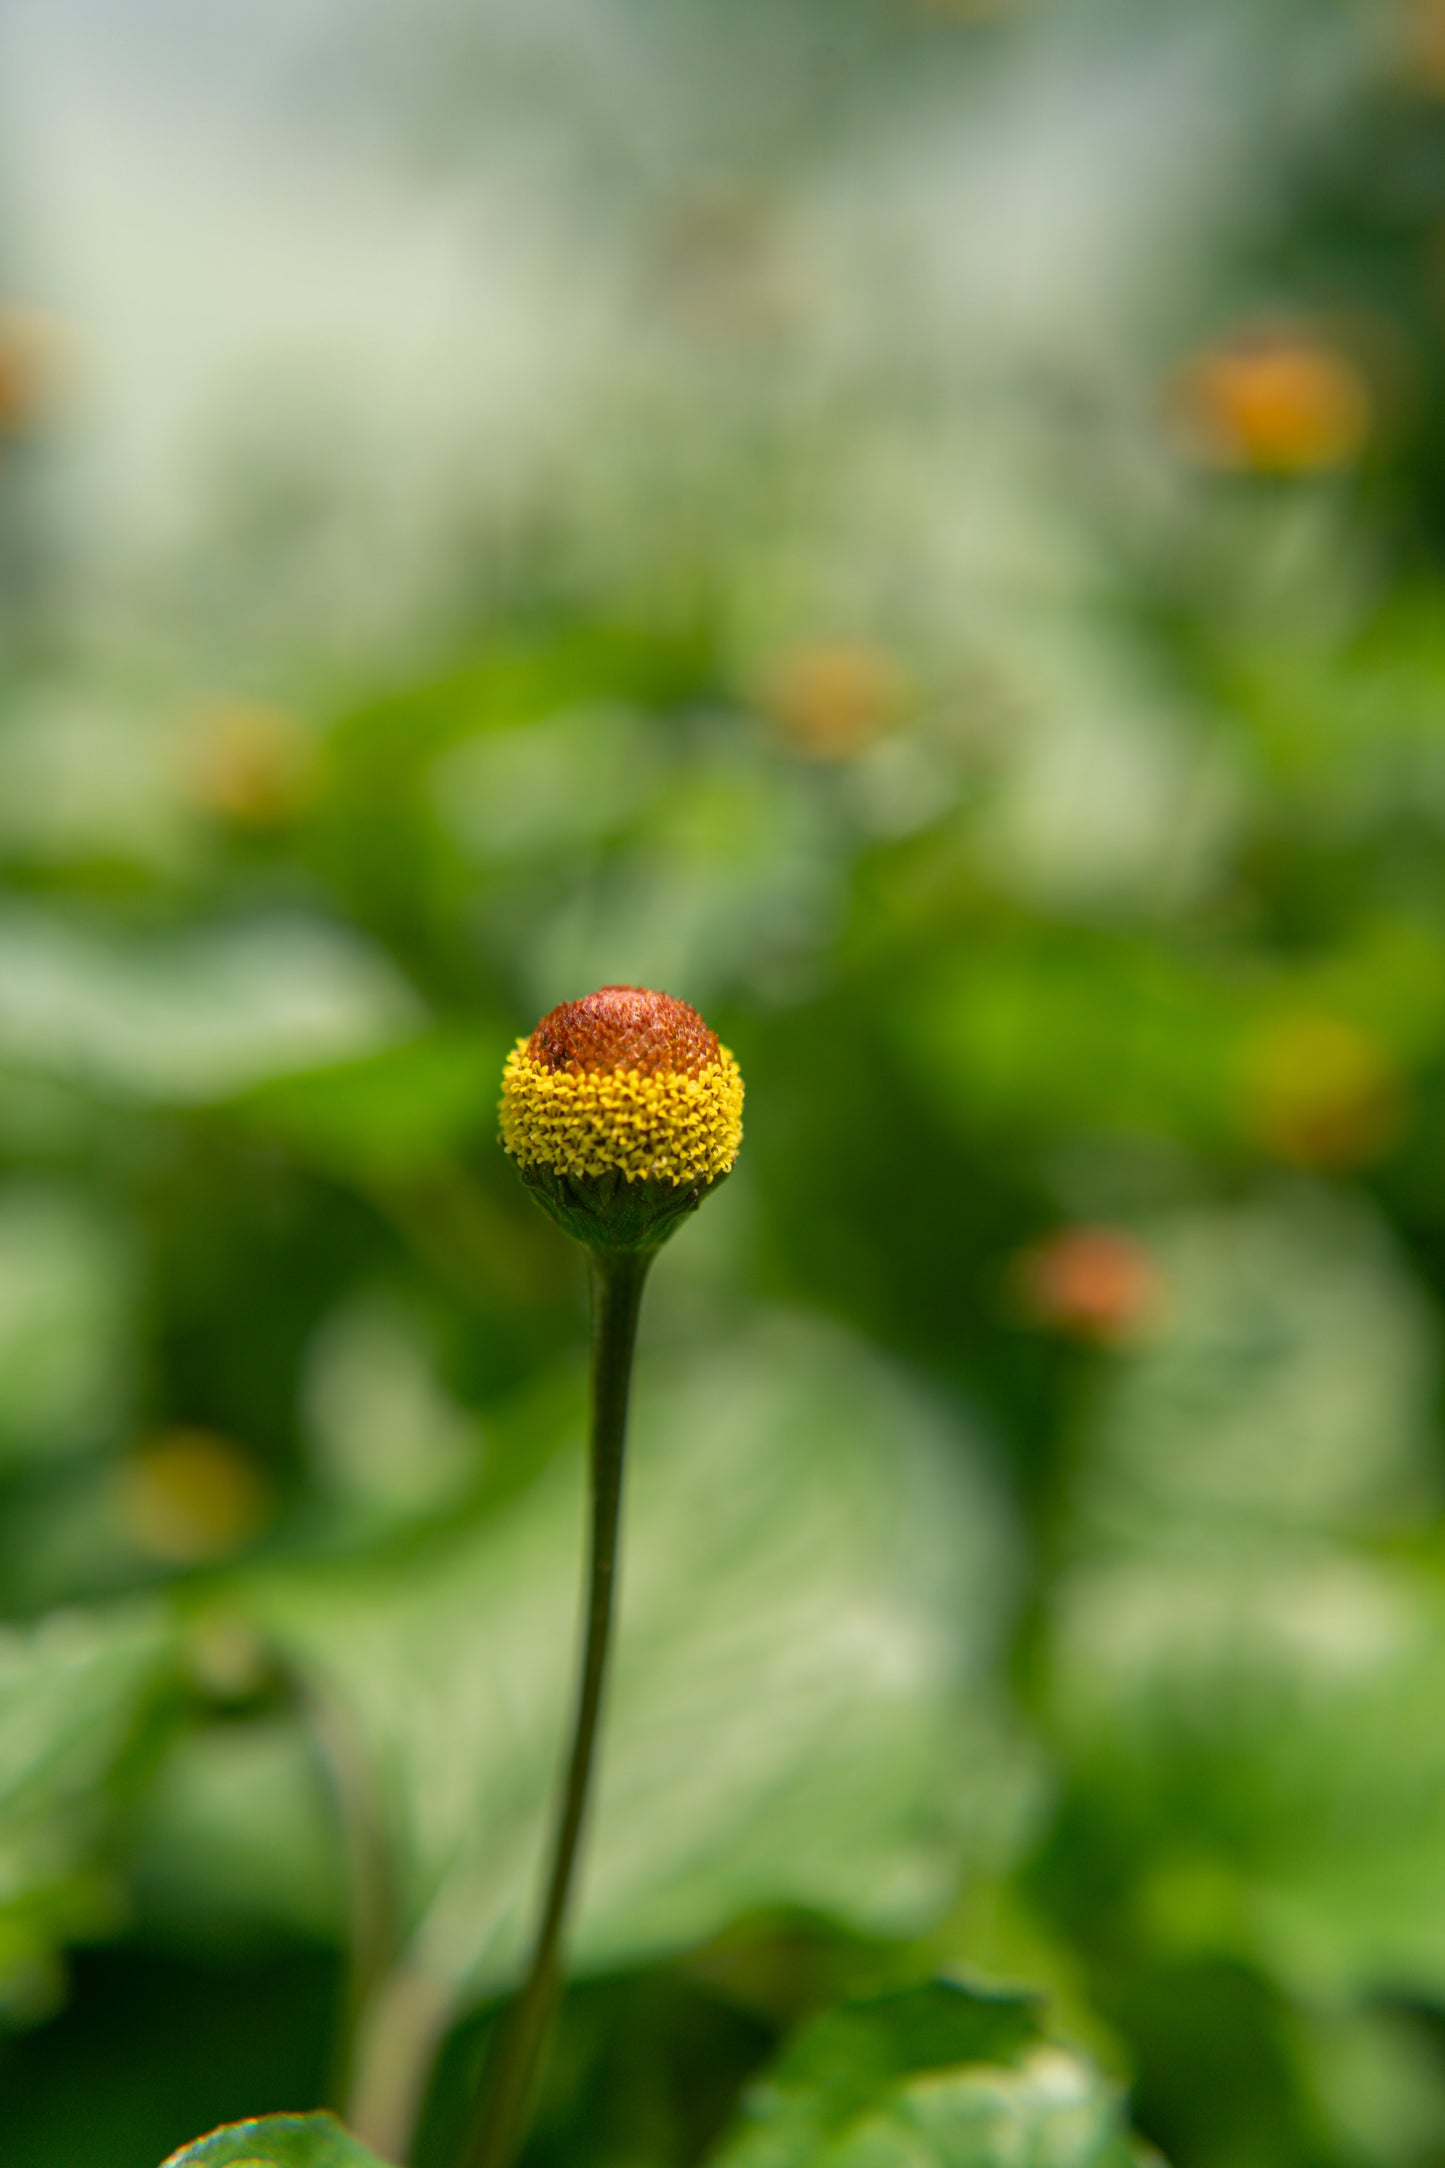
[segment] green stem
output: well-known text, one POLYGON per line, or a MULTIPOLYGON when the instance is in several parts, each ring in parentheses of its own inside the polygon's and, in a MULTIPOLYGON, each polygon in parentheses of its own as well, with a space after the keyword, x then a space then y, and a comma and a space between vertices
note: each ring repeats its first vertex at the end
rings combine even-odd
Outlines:
POLYGON ((438 2053, 455 2016, 455 1998, 451 1987, 402 1960, 378 1982, 357 2018, 355 2080, 346 2099, 344 2122, 360 2141, 383 2161, 409 2159, 438 2053))
POLYGON ((395 1900, 384 1816, 364 1744, 346 1707, 315 1686, 298 1682, 297 1688, 331 1782, 336 1805, 349 1895, 350 1923, 350 1970, 344 1988, 334 2047, 330 2097, 350 2109, 359 2077, 359 2037, 367 2008, 393 1963, 397 1937, 395 1900))
POLYGON ((553 1843, 550 1873, 528 1974, 505 2028, 472 2150, 465 2156, 469 2168, 510 2168, 525 2132, 561 1975, 562 1940, 591 1786, 613 1619, 630 1379, 641 1296, 651 1252, 591 1253, 593 1308, 591 1461, 591 1533, 585 1637, 570 1756, 553 1843))

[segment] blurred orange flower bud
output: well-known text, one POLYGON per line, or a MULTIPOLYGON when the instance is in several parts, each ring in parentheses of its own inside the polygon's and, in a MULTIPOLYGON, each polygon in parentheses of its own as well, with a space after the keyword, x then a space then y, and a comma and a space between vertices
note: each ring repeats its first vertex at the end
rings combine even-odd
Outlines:
POLYGON ((1162 1298, 1161 1280, 1153 1256, 1135 1236, 1114 1226, 1081 1224, 1057 1231, 1023 1254, 1018 1264, 1018 1284, 1024 1307, 1034 1321, 1066 1336, 1098 1345, 1113 1346, 1141 1336, 1157 1318, 1162 1298))
POLYGON ((1182 369, 1176 384, 1177 407, 1188 439, 1199 454, 1218 464, 1285 476, 1330 469, 1352 463, 1366 447, 1373 420, 1372 401, 1364 373, 1350 355, 1304 327, 1265 326, 1198 354, 1182 369))
POLYGON ((19 304, 0 302, 0 439, 31 434, 50 418, 63 394, 72 356, 72 342, 63 325, 36 308, 19 304))

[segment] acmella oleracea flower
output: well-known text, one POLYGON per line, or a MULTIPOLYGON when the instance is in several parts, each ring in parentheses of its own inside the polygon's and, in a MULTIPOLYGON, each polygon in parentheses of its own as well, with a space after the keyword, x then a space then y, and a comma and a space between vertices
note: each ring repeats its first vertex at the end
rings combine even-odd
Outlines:
POLYGON ((741 1143, 743 1087, 736 1061, 693 1008, 669 995, 636 988, 608 987, 552 1010, 512 1052, 504 1072, 501 1117, 502 1141, 540 1202, 572 1233, 596 1249, 651 1249, 661 1243, 731 1169, 741 1143))
POLYGON ((500 1117, 503 1143, 541 1204, 589 1248, 593 1302, 590 1544, 586 1583, 584 1640, 571 1744, 533 1949, 519 1995, 507 2018, 476 2124, 468 2168, 511 2168, 524 2135, 564 1965, 564 1932, 591 1788, 612 1629, 631 1370, 643 1288, 658 1246, 731 1170, 741 1142, 743 1085, 734 1059, 693 1009, 673 996, 613 985, 551 1011, 506 1061, 500 1117))

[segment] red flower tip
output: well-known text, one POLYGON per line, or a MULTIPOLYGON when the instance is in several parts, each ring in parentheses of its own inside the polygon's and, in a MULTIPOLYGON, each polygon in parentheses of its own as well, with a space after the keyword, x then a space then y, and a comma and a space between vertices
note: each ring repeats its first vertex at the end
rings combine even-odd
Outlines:
POLYGON ((594 1074, 633 1069, 643 1075, 670 1074, 695 1076, 719 1062, 719 1040, 697 1012, 686 1003, 664 993, 631 987, 611 986, 555 1008, 537 1025, 526 1046, 531 1058, 555 1073, 594 1074))

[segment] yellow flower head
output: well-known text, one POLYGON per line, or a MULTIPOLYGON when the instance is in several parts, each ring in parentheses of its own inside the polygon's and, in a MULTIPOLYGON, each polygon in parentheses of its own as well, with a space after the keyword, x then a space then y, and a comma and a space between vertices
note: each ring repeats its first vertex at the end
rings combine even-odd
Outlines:
POLYGON ((731 1169, 741 1143, 743 1086, 736 1061, 692 1007, 670 996, 637 988, 609 987, 553 1010, 513 1051, 506 1064, 500 1113, 503 1144, 541 1200, 576 1233, 579 1207, 591 1226, 602 1203, 612 1239, 631 1247, 645 1238, 642 1230, 668 1222, 731 1169), (639 1231, 619 1236, 621 1222, 639 1231))

